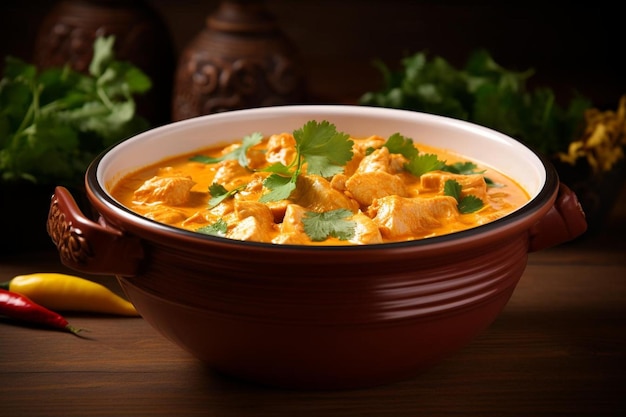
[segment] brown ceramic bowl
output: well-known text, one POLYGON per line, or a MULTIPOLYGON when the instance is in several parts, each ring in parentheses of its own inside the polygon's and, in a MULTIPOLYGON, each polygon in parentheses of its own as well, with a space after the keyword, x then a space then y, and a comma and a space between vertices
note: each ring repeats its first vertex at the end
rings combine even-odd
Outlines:
POLYGON ((186 120, 151 130, 116 145, 97 158, 86 173, 87 196, 98 218, 92 221, 82 213, 67 190, 58 187, 51 203, 48 230, 65 264, 77 270, 92 273, 114 274, 141 315, 158 331, 219 372, 263 384, 300 389, 332 389, 366 387, 410 378, 468 343, 494 321, 508 301, 526 266, 528 253, 572 239, 585 231, 586 223, 575 195, 560 182, 553 167, 522 144, 494 131, 458 120, 407 111, 356 106, 286 106, 227 112, 186 120), (271 133, 295 130, 311 119, 333 122, 339 130, 357 136, 402 134, 420 142, 448 148, 493 167, 516 179, 532 196, 531 202, 504 218, 470 230, 420 241, 362 246, 322 247, 266 244, 228 240, 173 228, 135 215, 112 198, 107 190, 124 174, 167 157, 240 138, 253 132, 271 133))

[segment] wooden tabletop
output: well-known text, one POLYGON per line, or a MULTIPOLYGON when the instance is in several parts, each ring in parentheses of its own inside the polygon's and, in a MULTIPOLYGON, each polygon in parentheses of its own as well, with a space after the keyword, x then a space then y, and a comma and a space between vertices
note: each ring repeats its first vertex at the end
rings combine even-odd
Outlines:
MULTIPOLYGON (((330 392, 288 391, 252 385, 218 375, 156 332, 143 319, 71 314, 67 316, 73 324, 90 330, 88 340, 70 334, 21 326, 0 318, 0 417, 55 416, 249 416, 482 416, 626 416, 626 195, 624 191, 605 228, 560 246, 530 254, 529 264, 512 298, 495 323, 463 350, 433 368, 410 380, 368 389, 330 392)), ((0 281, 19 274, 46 271, 68 271, 60 265, 56 251, 0 257, 0 281)), ((93 277, 118 292, 120 288, 113 277, 93 277)))

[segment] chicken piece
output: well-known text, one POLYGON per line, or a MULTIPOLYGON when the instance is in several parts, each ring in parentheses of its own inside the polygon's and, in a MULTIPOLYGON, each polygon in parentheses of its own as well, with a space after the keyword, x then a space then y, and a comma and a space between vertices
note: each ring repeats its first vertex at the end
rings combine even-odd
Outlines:
POLYGON ((144 182, 134 193, 134 202, 153 204, 157 203, 175 206, 185 204, 189 199, 191 189, 196 184, 190 176, 175 175, 173 176, 156 176, 144 182))
POLYGON ((241 220, 247 217, 254 217, 262 223, 271 224, 273 225, 273 220, 274 218, 271 211, 268 206, 262 203, 256 201, 240 200, 235 200, 234 206, 235 214, 237 219, 241 220))
POLYGON ((157 206, 156 208, 144 214, 144 218, 145 217, 158 222, 170 225, 174 225, 185 220, 187 215, 182 211, 167 207, 163 206, 157 206))
POLYGON ((373 152, 363 158, 358 167, 357 171, 362 173, 369 172, 382 171, 390 174, 390 154, 388 148, 383 147, 373 151, 373 152))
POLYGON ((407 158, 400 154, 391 154, 389 164, 389 172, 395 174, 405 171, 405 165, 409 162, 407 158))
POLYGON ((366 154, 368 149, 378 149, 382 147, 385 143, 386 139, 380 136, 376 135, 371 136, 366 138, 356 139, 353 138, 353 151, 360 152, 366 154))
POLYGON ((279 200, 281 201, 269 202, 265 203, 270 210, 274 218, 274 223, 278 224, 282 222, 285 215, 286 209, 290 203, 289 200, 279 200))
POLYGON ((270 241, 274 233, 274 227, 273 216, 269 208, 261 202, 245 201, 235 201, 235 215, 238 220, 235 226, 229 230, 226 236, 233 239, 262 242, 266 242, 270 241))
POLYGON ((248 176, 249 180, 245 186, 242 190, 235 194, 235 198, 245 200, 258 200, 262 194, 264 190, 263 183, 269 174, 265 172, 255 172, 248 176))
POLYGON ((330 181, 331 187, 341 192, 347 191, 346 190, 346 182, 348 179, 350 177, 344 174, 340 173, 333 176, 330 181))
POLYGON ((234 199, 225 199, 221 203, 214 207, 209 210, 210 215, 221 217, 228 215, 234 212, 234 199))
POLYGON ((344 208, 356 213, 359 208, 358 202, 332 187, 329 181, 320 176, 314 175, 300 175, 297 180, 296 189, 292 195, 292 201, 311 211, 320 212, 330 211, 335 209, 344 208))
POLYGON ((268 140, 267 146, 266 159, 270 164, 281 162, 284 165, 289 165, 294 159, 297 153, 296 150, 296 141, 292 134, 285 133, 280 134, 273 134, 268 140))
POLYGON ((181 226, 188 229, 196 229, 200 227, 215 223, 217 221, 222 217, 214 214, 209 211, 204 210, 196 212, 191 216, 186 219, 182 222, 181 226))
POLYGON ((437 196, 430 198, 408 198, 392 195, 375 200, 368 210, 368 214, 379 227, 383 238, 391 240, 411 239, 420 236, 433 229, 456 220, 459 216, 456 199, 449 196, 437 196))
POLYGON ((272 241, 272 243, 283 244, 310 244, 311 240, 305 232, 302 220, 303 217, 307 211, 304 207, 296 204, 289 204, 286 208, 283 221, 279 226, 279 233, 272 241))
POLYGON ((268 225, 252 216, 240 220, 232 229, 227 232, 226 237, 233 239, 246 241, 267 242, 271 240, 273 234, 271 229, 268 229, 268 225))
POLYGON ((377 224, 369 217, 360 211, 349 219, 356 222, 355 235, 349 241, 355 244, 372 244, 383 243, 383 239, 377 224))
POLYGON ((357 170, 359 165, 363 159, 366 155, 369 149, 377 149, 383 146, 385 139, 379 136, 375 135, 364 139, 356 139, 352 138, 353 142, 353 148, 352 146, 353 155, 352 159, 345 165, 344 169, 344 173, 350 177, 357 170))
POLYGON ((345 182, 346 189, 355 200, 363 207, 369 206, 375 199, 391 195, 398 195, 403 197, 407 196, 407 190, 405 185, 401 178, 395 175, 382 171, 362 172, 358 171, 345 182))
POLYGON ((265 150, 260 148, 254 147, 250 147, 247 152, 247 165, 249 169, 254 170, 258 170, 263 168, 267 165, 266 154, 265 150))
POLYGON ((473 195, 486 202, 487 192, 487 185, 482 175, 471 174, 467 175, 450 173, 442 171, 432 171, 421 175, 420 178, 420 184, 424 191, 436 192, 443 193, 444 187, 447 180, 456 180, 461 186, 461 196, 473 195))
POLYGON ((213 182, 223 185, 225 188, 229 189, 237 187, 245 183, 249 180, 250 172, 245 168, 241 166, 237 160, 225 160, 218 163, 216 172, 214 177, 213 182))

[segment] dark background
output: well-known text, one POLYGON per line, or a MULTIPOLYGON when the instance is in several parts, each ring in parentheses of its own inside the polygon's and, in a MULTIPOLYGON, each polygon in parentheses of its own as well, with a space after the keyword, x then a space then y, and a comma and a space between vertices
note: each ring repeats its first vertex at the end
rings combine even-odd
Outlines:
MULTIPOLYGON (((444 57, 457 66, 463 65, 470 52, 478 48, 487 48, 498 62, 507 68, 523 70, 533 67, 536 71, 532 84, 549 86, 556 91, 560 100, 566 101, 574 90, 588 97, 599 107, 615 108, 620 96, 626 92, 623 21, 615 8, 598 2, 563 5, 527 2, 448 2, 393 0, 268 0, 266 4, 282 29, 297 47, 305 65, 311 101, 354 101, 364 92, 379 89, 382 85, 381 75, 372 64, 373 59, 381 59, 392 67, 398 66, 402 56, 425 50, 444 57)), ((28 61, 33 55, 33 44, 40 22, 55 3, 49 0, 6 0, 0 3, 0 55, 12 54, 28 61)), ((167 23, 176 54, 201 30, 208 15, 216 9, 219 2, 215 0, 148 0, 167 23)))

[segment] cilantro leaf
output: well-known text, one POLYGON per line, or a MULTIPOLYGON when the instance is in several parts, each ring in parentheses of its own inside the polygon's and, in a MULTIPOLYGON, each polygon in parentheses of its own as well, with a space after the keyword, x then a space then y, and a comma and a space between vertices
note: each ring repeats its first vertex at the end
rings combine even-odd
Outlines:
MULTIPOLYGON (((452 164, 446 164, 441 170, 448 172, 455 173, 453 174, 470 175, 483 174, 485 170, 477 171, 477 165, 471 162, 457 162, 452 164)), ((484 180, 489 187, 499 187, 503 185, 497 184, 491 179, 487 177, 483 176, 484 180)))
POLYGON ((412 174, 418 177, 427 172, 437 170, 441 170, 445 166, 445 162, 438 159, 437 155, 433 154, 418 154, 411 159, 406 165, 405 163, 405 168, 412 174))
POLYGON ((455 180, 447 180, 444 185, 444 195, 454 197, 457 201, 457 203, 460 199, 462 187, 460 183, 459 183, 455 180))
POLYGON ((396 133, 389 137, 384 146, 388 148, 390 153, 401 154, 406 158, 410 160, 419 154, 417 149, 416 149, 412 139, 404 137, 400 133, 396 133))
POLYGON ((312 241, 323 241, 330 237, 334 237, 343 240, 348 240, 355 235, 356 222, 348 220, 353 214, 350 210, 344 209, 337 209, 321 213, 313 212, 307 212, 302 219, 305 232, 312 241))
POLYGON ((287 177, 275 173, 272 174, 264 180, 263 185, 270 190, 269 192, 264 194, 260 197, 259 201, 264 203, 283 200, 288 198, 296 187, 296 182, 297 176, 287 177))
POLYGON ((481 209, 484 205, 483 201, 479 198, 473 195, 467 195, 461 199, 458 203, 457 207, 460 213, 465 214, 475 212, 481 209))
POLYGON ((318 175, 328 178, 338 173, 343 172, 343 167, 353 156, 352 145, 353 147, 353 141, 349 139, 349 135, 337 131, 335 126, 327 121, 318 122, 314 121, 309 121, 300 129, 293 132, 294 137, 296 141, 296 149, 300 158, 307 162, 307 174, 318 175))
POLYGON ((277 162, 263 169, 262 171, 266 172, 270 172, 274 173, 281 174, 288 176, 291 175, 290 167, 286 166, 279 162, 277 162))
POLYGON ((209 194, 212 196, 208 203, 209 208, 212 208, 218 205, 225 199, 229 196, 228 190, 219 183, 212 183, 209 187, 209 194))
POLYGON ((273 173, 264 182, 264 186, 271 191, 263 195, 259 201, 263 202, 278 201, 282 199, 287 199, 296 187, 296 181, 306 163, 307 174, 318 175, 328 178, 343 171, 343 167, 353 156, 352 148, 353 142, 347 134, 337 132, 336 127, 327 121, 318 122, 313 120, 308 122, 301 128, 294 131, 293 135, 296 142, 296 157, 292 166, 286 167, 282 164, 271 166, 273 173))
POLYGON ((448 179, 444 184, 444 195, 454 197, 457 202, 457 208, 461 214, 466 214, 471 213, 480 210, 484 206, 484 202, 479 198, 473 195, 468 195, 464 197, 461 197, 462 185, 457 181, 452 179, 448 179))
POLYGON ((209 209, 215 207, 221 203, 221 202, 235 194, 247 186, 244 184, 229 191, 225 187, 218 183, 213 182, 209 187, 209 192, 211 197, 208 203, 209 209))
POLYGON ((478 173, 476 171, 477 165, 472 162, 457 162, 452 164, 447 164, 441 169, 444 171, 456 174, 460 174, 465 175, 478 173))
POLYGON ((227 223, 221 218, 214 223, 197 229, 196 228, 196 232, 214 236, 219 236, 223 237, 226 235, 228 227, 227 223))
POLYGON ((245 168, 248 168, 247 152, 249 148, 259 143, 263 138, 263 134, 256 132, 244 137, 240 146, 225 154, 219 157, 212 157, 204 155, 196 155, 190 158, 190 160, 207 164, 212 164, 227 160, 237 160, 240 165, 245 168))
POLYGON ((106 69, 108 65, 113 59, 113 55, 114 37, 102 38, 104 37, 99 37, 94 42, 94 51, 92 60, 89 66, 89 72, 93 77, 98 77, 102 75, 106 69))

